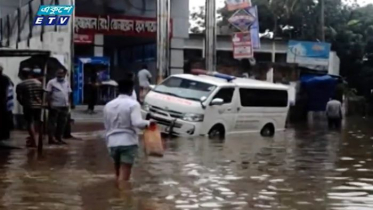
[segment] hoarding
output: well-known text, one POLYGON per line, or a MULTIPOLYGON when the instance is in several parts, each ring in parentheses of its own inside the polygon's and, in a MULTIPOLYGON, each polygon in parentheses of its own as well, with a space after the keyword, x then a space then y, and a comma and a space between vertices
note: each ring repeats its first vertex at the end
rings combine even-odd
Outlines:
POLYGON ((252 58, 253 56, 253 49, 251 39, 251 34, 248 32, 238 32, 240 33, 235 33, 232 38, 233 50, 233 57, 236 59, 243 59, 252 58))
POLYGON ((252 6, 251 0, 226 0, 226 3, 228 11, 232 11, 240 9, 242 9, 252 6))
POLYGON ((290 63, 297 63, 301 65, 324 66, 328 67, 329 61, 329 56, 331 47, 330 43, 317 42, 299 41, 290 40, 288 44, 287 57, 287 62, 290 63))
POLYGON ((243 10, 239 10, 233 14, 228 20, 228 22, 242 32, 246 32, 250 30, 251 25, 253 25, 256 20, 256 17, 252 15, 249 11, 243 10))
POLYGON ((253 23, 250 27, 251 39, 253 48, 256 49, 260 49, 261 45, 260 46, 259 28, 259 24, 258 13, 257 6, 253 6, 253 7, 246 8, 245 10, 253 16, 255 17, 255 21, 253 23))

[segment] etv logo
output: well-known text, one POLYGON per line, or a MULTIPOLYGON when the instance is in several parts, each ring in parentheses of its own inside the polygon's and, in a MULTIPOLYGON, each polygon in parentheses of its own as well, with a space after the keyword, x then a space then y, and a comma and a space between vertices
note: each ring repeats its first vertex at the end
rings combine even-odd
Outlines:
POLYGON ((36 16, 34 21, 34 25, 67 25, 68 21, 70 17, 68 16, 36 16))
POLYGON ((67 25, 74 8, 74 6, 70 5, 60 5, 56 6, 52 5, 41 5, 34 20, 34 25, 44 25, 48 26, 57 25, 67 25))

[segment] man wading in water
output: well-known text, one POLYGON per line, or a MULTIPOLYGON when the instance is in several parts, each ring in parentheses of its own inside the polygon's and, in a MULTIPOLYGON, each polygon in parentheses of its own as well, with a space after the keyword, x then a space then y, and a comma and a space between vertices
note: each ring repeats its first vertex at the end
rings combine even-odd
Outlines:
POLYGON ((137 129, 143 129, 148 127, 151 123, 151 122, 142 119, 140 105, 132 96, 134 83, 131 78, 127 78, 119 82, 118 81, 119 89, 119 96, 107 104, 104 108, 104 121, 106 132, 106 140, 110 153, 110 154, 114 161, 117 179, 118 183, 129 180, 134 162, 137 155, 139 141, 138 136, 137 129))
POLYGON ((328 102, 326 108, 326 115, 328 119, 328 124, 330 129, 334 128, 338 129, 341 127, 342 115, 342 105, 340 101, 338 101, 334 96, 333 99, 328 102))

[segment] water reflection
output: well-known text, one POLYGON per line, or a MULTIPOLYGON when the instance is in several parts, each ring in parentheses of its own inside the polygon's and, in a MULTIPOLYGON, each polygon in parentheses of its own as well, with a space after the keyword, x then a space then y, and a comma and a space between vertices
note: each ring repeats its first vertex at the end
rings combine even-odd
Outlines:
MULTIPOLYGON (((330 209, 335 210, 356 209, 361 210, 373 208, 372 142, 373 134, 369 127, 371 121, 353 119, 345 122, 345 129, 340 132, 326 130, 325 124, 313 122, 312 126, 299 125, 281 134, 277 134, 275 138, 263 138, 258 135, 247 135, 231 136, 224 141, 201 138, 191 139, 165 139, 166 154, 164 158, 152 158, 141 154, 134 171, 132 182, 120 190, 115 186, 112 164, 99 132, 81 132, 75 134, 79 137, 83 137, 84 141, 71 141, 67 147, 46 147, 43 158, 38 157, 35 150, 12 150, 0 151, 0 210, 47 209, 88 209, 92 210, 111 209, 142 210, 185 209, 296 209, 330 209)), ((15 136, 16 145, 24 145, 25 133, 15 136)))

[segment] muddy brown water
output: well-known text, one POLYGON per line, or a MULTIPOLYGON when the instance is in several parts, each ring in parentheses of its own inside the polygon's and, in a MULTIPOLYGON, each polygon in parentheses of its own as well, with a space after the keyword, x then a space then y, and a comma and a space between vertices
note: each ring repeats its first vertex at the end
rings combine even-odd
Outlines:
MULTIPOLYGON (((319 210, 327 209, 336 210, 373 210, 373 158, 372 154, 373 144, 373 121, 359 118, 347 120, 341 132, 327 130, 324 123, 315 123, 307 125, 298 125, 289 129, 284 133, 278 133, 275 138, 263 138, 257 135, 231 136, 224 141, 209 140, 204 138, 190 139, 166 139, 166 152, 164 158, 148 158, 141 154, 136 164, 131 184, 120 190, 115 186, 112 164, 103 141, 99 138, 102 125, 83 124, 74 126, 77 136, 82 137, 84 141, 70 141, 68 146, 45 147, 44 154, 41 158, 35 150, 22 149, 8 151, 0 150, 0 210, 32 210, 36 209, 101 210, 111 209, 140 210, 197 209, 227 210, 250 209, 319 210)), ((26 133, 14 132, 12 141, 15 145, 23 146, 26 133)))

